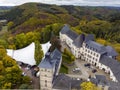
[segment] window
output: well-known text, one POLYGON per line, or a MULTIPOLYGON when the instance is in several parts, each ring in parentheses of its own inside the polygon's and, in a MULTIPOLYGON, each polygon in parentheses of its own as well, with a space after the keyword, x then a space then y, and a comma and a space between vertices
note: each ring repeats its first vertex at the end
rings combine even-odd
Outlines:
POLYGON ((97 59, 96 60, 97 62, 97 59))
POLYGON ((47 84, 45 84, 45 87, 47 87, 47 84))
POLYGON ((90 52, 88 49, 88 54, 90 52))
POLYGON ((92 50, 91 53, 92 55, 92 50))
POLYGON ((97 53, 96 57, 100 56, 98 55, 97 53))

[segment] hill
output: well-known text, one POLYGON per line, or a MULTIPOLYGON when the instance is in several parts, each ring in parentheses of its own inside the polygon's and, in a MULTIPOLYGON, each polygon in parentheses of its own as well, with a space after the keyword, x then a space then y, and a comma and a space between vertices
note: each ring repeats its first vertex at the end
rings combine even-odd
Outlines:
POLYGON ((73 31, 74 30, 78 33, 91 33, 93 34, 98 38, 105 40, 110 43, 120 43, 120 8, 118 7, 99 7, 81 6, 74 6, 70 5, 68 6, 62 5, 64 6, 51 5, 39 3, 27 3, 22 5, 14 7, 13 7, 8 11, 1 15, 0 16, 1 19, 5 19, 8 20, 8 30, 13 36, 16 35, 23 33, 27 33, 33 31, 38 32, 41 34, 40 38, 42 38, 40 42, 48 42, 46 41, 50 40, 51 32, 53 32, 58 35, 58 33, 63 24, 67 24, 66 23, 73 27, 73 31))
POLYGON ((37 3, 27 3, 13 8, 11 10, 3 15, 0 16, 3 19, 7 19, 8 21, 12 21, 14 24, 11 29, 12 31, 12 33, 17 34, 17 33, 33 31, 33 30, 44 27, 44 26, 55 23, 67 23, 71 25, 71 26, 75 26, 79 25, 80 21, 83 20, 91 21, 92 20, 100 20, 115 21, 113 20, 120 17, 120 8, 110 7, 91 7, 85 6, 87 7, 73 6, 60 6, 52 5, 37 3))
POLYGON ((9 11, 12 7, 10 6, 0 6, 0 15, 4 14, 4 13, 9 11))

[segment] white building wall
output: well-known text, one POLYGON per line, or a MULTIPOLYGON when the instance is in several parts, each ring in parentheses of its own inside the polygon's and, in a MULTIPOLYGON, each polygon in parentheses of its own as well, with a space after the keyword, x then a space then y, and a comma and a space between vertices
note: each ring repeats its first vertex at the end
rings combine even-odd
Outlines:
POLYGON ((118 82, 111 69, 110 71, 110 78, 113 80, 111 81, 118 82))
POLYGON ((112 71, 109 67, 103 64, 99 63, 99 67, 98 65, 99 69, 103 70, 110 75, 110 79, 113 81, 117 82, 117 80, 112 71))
POLYGON ((61 42, 62 41, 66 41, 66 35, 61 33, 59 33, 60 37, 61 42))
POLYGON ((52 86, 53 76, 53 70, 52 69, 48 69, 40 68, 40 84, 41 90, 52 90, 52 86))
POLYGON ((76 58, 80 58, 82 51, 81 53, 82 48, 78 48, 72 44, 72 46, 71 50, 73 54, 76 58))
POLYGON ((80 58, 90 63, 91 64, 95 65, 96 67, 100 67, 98 68, 102 70, 102 69, 106 69, 105 70, 106 73, 110 73, 110 77, 113 81, 117 82, 117 80, 114 75, 110 68, 109 67, 104 65, 100 63, 99 62, 101 55, 101 54, 97 52, 92 50, 89 48, 87 48, 85 43, 84 42, 81 48, 79 48, 75 47, 72 43, 73 42, 69 37, 64 34, 61 34, 60 32, 60 38, 61 40, 66 42, 66 44, 70 47, 73 54, 76 58, 82 57, 80 58))
POLYGON ((67 45, 71 48, 72 46, 73 40, 67 36, 66 37, 66 41, 67 45))
POLYGON ((84 45, 86 44, 83 44, 82 51, 83 57, 85 61, 89 62, 89 63, 97 66, 97 65, 99 62, 101 54, 97 52, 92 50, 89 48, 84 45))

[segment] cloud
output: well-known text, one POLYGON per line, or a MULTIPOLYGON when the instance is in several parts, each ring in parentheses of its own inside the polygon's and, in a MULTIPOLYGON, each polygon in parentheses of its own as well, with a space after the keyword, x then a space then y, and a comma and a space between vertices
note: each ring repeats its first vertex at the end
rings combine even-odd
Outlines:
POLYGON ((50 4, 65 5, 77 5, 81 6, 82 4, 82 6, 86 5, 91 6, 120 6, 120 0, 13 0, 11 3, 11 0, 0 0, 0 6, 2 6, 6 5, 4 6, 9 5, 15 6, 13 5, 18 5, 29 2, 38 2, 50 4))

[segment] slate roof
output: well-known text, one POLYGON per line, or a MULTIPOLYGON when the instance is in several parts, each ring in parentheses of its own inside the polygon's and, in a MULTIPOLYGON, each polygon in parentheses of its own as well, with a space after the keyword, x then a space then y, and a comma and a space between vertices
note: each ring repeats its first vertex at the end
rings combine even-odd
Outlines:
POLYGON ((66 35, 74 41, 78 36, 79 35, 75 32, 71 30, 70 30, 66 32, 66 35))
POLYGON ((120 83, 118 82, 108 81, 104 75, 95 75, 96 78, 92 78, 89 80, 93 83, 97 85, 108 86, 108 90, 120 90, 120 83))
POLYGON ((90 78, 90 81, 97 85, 99 84, 100 85, 104 85, 102 86, 108 85, 108 81, 107 81, 105 76, 103 75, 95 75, 95 78, 90 78))
POLYGON ((70 38, 73 40, 75 40, 78 36, 79 35, 75 32, 71 30, 70 29, 68 25, 66 23, 63 28, 62 28, 60 32, 63 34, 65 34, 70 38))
POLYGON ((94 41, 93 41, 89 40, 91 41, 86 42, 86 44, 97 52, 102 53, 100 54, 106 53, 106 49, 105 46, 102 45, 94 41))
POLYGON ((63 28, 62 28, 60 32, 63 34, 64 34, 71 29, 69 27, 66 23, 63 28))
POLYGON ((84 41, 85 37, 85 36, 86 35, 82 34, 78 36, 73 42, 74 45, 79 48, 80 47, 81 47, 84 41))
POLYGON ((55 49, 52 53, 48 52, 46 53, 45 57, 41 62, 39 65, 40 68, 44 68, 49 69, 54 68, 52 67, 56 66, 56 70, 58 66, 62 55, 60 51, 57 49, 55 49))
POLYGON ((110 46, 106 46, 107 54, 109 56, 117 56, 119 54, 110 46))
POLYGON ((118 81, 119 83, 120 81, 120 63, 118 61, 107 56, 102 56, 99 62, 109 67, 110 67, 110 68, 112 71, 114 75, 118 81))
POLYGON ((70 88, 71 78, 63 74, 59 74, 54 81, 53 86, 54 89, 69 90, 70 90, 70 88))
POLYGON ((109 87, 108 90, 120 90, 120 83, 118 83, 110 81, 109 83, 109 87))
POLYGON ((45 57, 41 62, 39 65, 40 68, 44 68, 51 69, 53 68, 53 64, 51 63, 50 62, 51 58, 50 60, 50 56, 45 56, 45 57))
POLYGON ((71 90, 72 89, 70 88, 79 90, 80 89, 80 85, 83 81, 84 80, 80 80, 69 78, 71 77, 64 75, 66 74, 58 74, 60 75, 56 76, 55 80, 54 78, 53 89, 67 90, 71 90))
POLYGON ((120 89, 119 85, 118 87, 112 86, 107 89, 109 90, 120 90, 120 89))
POLYGON ((94 41, 94 35, 92 34, 88 34, 85 38, 85 42, 87 42, 91 40, 92 41, 94 41))

